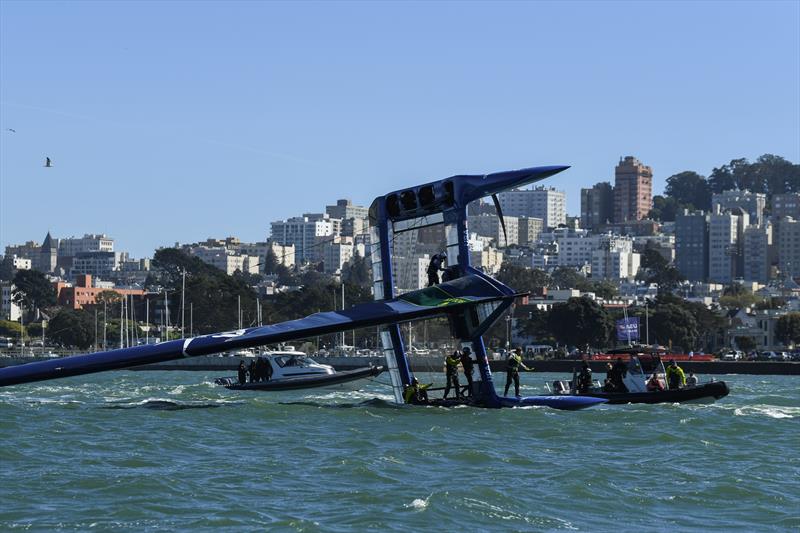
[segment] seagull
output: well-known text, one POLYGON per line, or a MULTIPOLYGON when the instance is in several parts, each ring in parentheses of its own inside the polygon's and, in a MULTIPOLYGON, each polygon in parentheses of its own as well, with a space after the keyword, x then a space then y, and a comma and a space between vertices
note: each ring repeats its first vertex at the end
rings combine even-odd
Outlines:
POLYGON ((16 130, 15 130, 11 128, 7 128, 7 131, 14 133, 16 133, 16 130))
POLYGON ((45 165, 44 166, 48 168, 50 168, 53 166, 50 158, 48 157, 46 157, 45 165))

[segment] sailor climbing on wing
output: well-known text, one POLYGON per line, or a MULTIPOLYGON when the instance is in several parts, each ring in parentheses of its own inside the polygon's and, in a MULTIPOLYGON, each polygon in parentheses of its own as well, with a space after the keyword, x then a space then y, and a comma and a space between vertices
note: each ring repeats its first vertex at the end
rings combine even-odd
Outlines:
POLYGON ((457 349, 452 355, 448 355, 445 357, 446 385, 442 399, 446 399, 452 386, 455 390, 457 399, 461 398, 460 386, 458 376, 458 368, 460 361, 461 354, 457 349))
POLYGON ((403 397, 406 404, 427 404, 429 400, 427 390, 430 386, 430 384, 425 385, 421 385, 416 377, 412 378, 411 384, 406 386, 404 389, 403 397))
POLYGON ((443 265, 446 260, 446 256, 441 253, 437 253, 431 258, 427 269, 428 281, 428 287, 436 285, 440 283, 439 272, 445 270, 443 265))

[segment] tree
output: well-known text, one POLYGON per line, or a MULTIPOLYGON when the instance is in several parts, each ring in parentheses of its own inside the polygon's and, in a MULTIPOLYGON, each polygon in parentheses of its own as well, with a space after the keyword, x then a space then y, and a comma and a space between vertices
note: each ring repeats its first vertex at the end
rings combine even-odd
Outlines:
POLYGON ((704 177, 692 171, 685 171, 669 177, 666 181, 665 196, 674 200, 678 206, 687 207, 691 206, 697 209, 710 210, 711 206, 711 187, 704 177))
POLYGON ((94 318, 87 312, 83 310, 62 309, 49 323, 47 331, 50 338, 61 345, 74 347, 85 349, 91 346, 94 342, 94 318))
POLYGON ((646 248, 642 257, 639 271, 636 278, 649 284, 654 282, 658 287, 659 293, 671 293, 685 277, 657 251, 651 248, 646 248))
POLYGON ((9 255, 5 255, 0 263, 0 281, 11 281, 14 277, 16 270, 13 264, 13 258, 9 255))
POLYGON ((775 335, 780 341, 787 345, 791 343, 795 344, 800 343, 800 313, 794 312, 793 313, 789 313, 779 318, 775 327, 775 335))
POLYGON ((370 287, 372 283, 369 266, 365 258, 356 252, 351 259, 342 268, 342 279, 344 282, 364 287, 370 287))
POLYGON ((16 337, 20 336, 24 328, 20 323, 6 320, 0 320, 0 336, 16 337))
POLYGON ((750 352, 756 348, 756 344, 755 340, 751 337, 747 336, 736 336, 734 339, 735 343, 738 348, 746 353, 750 352))
POLYGON ((668 303, 658 305, 649 319, 650 335, 651 340, 656 340, 663 344, 673 344, 681 347, 686 350, 693 350, 699 336, 697 322, 692 314, 686 309, 676 304, 668 303))
POLYGON ((679 210, 684 207, 689 207, 680 204, 673 198, 657 195, 653 197, 653 206, 648 215, 648 219, 664 222, 670 222, 674 221, 679 210))
POLYGON ((569 267, 559 267, 551 274, 551 281, 549 285, 550 288, 556 288, 569 289, 567 288, 577 289, 583 292, 591 291, 592 285, 590 281, 576 270, 569 267))
POLYGON ((514 265, 510 263, 504 263, 496 276, 497 279, 506 285, 516 290, 524 292, 547 286, 550 280, 547 274, 543 271, 539 269, 535 269, 514 265))
POLYGON ((50 282, 43 273, 35 270, 18 270, 14 277, 13 282, 15 288, 13 292, 13 301, 19 305, 29 309, 41 309, 56 304, 56 294, 55 290, 50 282))
POLYGON ((606 300, 610 300, 615 298, 618 294, 618 287, 613 283, 607 280, 603 280, 592 283, 592 290, 597 296, 606 300))
POLYGON ((566 303, 554 305, 548 315, 547 324, 549 329, 558 341, 566 345, 575 346, 582 348, 586 346, 603 347, 607 345, 614 326, 612 318, 606 310, 594 301, 586 297, 570 298, 566 303))

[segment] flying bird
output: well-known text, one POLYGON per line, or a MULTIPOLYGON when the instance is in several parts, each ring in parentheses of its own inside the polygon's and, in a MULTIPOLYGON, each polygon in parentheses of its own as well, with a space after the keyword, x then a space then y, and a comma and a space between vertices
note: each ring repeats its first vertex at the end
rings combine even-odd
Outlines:
POLYGON ((11 128, 7 128, 7 131, 14 133, 16 133, 16 130, 15 130, 11 128))
POLYGON ((53 166, 50 158, 48 157, 46 157, 45 165, 44 166, 48 168, 50 168, 53 166))

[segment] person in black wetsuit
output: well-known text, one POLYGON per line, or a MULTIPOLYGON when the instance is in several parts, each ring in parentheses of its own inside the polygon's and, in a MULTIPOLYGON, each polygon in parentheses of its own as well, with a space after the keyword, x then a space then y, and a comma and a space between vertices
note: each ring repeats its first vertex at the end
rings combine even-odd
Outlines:
POLYGON ((274 369, 269 359, 265 359, 264 362, 264 375, 265 381, 270 381, 274 372, 274 369))
POLYGON ((427 266, 428 283, 427 287, 431 287, 440 283, 439 275, 439 271, 444 270, 443 265, 447 257, 443 254, 435 254, 430 260, 428 267, 427 266))
POLYGON ((471 397, 473 394, 473 374, 474 362, 471 356, 471 351, 469 347, 465 347, 462 351, 460 357, 461 365, 462 365, 467 383, 467 395, 471 397))
POLYGON ((247 370, 245 364, 243 360, 241 360, 239 365, 238 368, 238 380, 239 384, 245 384, 247 381, 247 370))
POLYGON ((629 392, 628 389, 623 380, 627 373, 627 367, 620 356, 618 357, 611 371, 611 381, 616 392, 629 392))
POLYGON ((583 361, 582 368, 578 376, 577 381, 577 391, 580 393, 587 393, 590 389, 592 385, 592 372, 590 367, 588 361, 583 361))
POLYGON ((255 360, 254 360, 249 363, 248 367, 249 379, 250 383, 252 383, 256 382, 257 374, 256 368, 256 364, 255 360))
POLYGON ((460 362, 460 351, 456 351, 451 355, 446 356, 445 361, 446 378, 447 382, 442 399, 446 399, 452 386, 455 390, 457 399, 461 398, 460 384, 458 378, 458 366, 460 362))
POLYGON ((512 382, 514 382, 515 396, 520 397, 520 381, 519 372, 520 368, 527 370, 533 370, 522 363, 522 353, 520 348, 516 348, 508 358, 506 362, 507 368, 507 375, 504 396, 506 396, 512 382))

